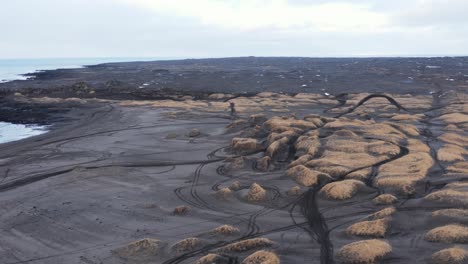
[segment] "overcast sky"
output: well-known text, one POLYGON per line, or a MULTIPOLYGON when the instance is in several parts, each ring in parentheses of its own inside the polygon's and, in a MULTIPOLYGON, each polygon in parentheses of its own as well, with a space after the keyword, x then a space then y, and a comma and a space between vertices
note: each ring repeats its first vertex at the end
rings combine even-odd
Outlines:
POLYGON ((0 58, 98 57, 196 57, 259 56, 389 56, 402 55, 468 55, 468 0, 341 0, 150 0, 0 0, 0 58))

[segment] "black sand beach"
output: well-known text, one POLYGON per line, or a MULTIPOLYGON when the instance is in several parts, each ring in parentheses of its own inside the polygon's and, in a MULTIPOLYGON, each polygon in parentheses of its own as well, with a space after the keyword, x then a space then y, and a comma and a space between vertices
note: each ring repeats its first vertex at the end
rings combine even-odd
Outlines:
POLYGON ((360 59, 266 58, 240 58, 104 64, 80 69, 47 71, 30 80, 0 84, 2 121, 51 124, 51 131, 43 135, 1 145, 0 154, 0 263, 199 263, 279 263, 311 263, 429 263, 443 256, 466 255, 468 239, 468 168, 468 114, 466 89, 468 85, 468 58, 364 58, 360 59), (249 262, 248 256, 261 250, 274 253, 256 253, 272 262, 249 262))

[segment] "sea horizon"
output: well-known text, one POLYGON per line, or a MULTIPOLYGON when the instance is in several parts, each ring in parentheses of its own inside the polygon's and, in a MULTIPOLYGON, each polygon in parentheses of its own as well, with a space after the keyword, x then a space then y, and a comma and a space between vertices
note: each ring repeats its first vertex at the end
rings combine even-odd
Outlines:
POLYGON ((182 59, 184 58, 166 57, 90 57, 76 57, 74 58, 20 58, 16 59, 12 58, 4 59, 0 59, 0 83, 2 83, 17 80, 25 80, 29 77, 24 75, 37 72, 47 70, 66 69, 81 68, 87 66, 105 63, 121 62, 144 61, 170 60, 177 59, 182 59))

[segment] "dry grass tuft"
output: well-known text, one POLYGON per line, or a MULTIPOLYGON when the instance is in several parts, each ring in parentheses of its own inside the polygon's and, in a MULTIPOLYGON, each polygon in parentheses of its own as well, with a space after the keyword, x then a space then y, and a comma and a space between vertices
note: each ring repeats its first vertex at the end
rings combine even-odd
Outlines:
POLYGON ((247 195, 247 200, 252 202, 261 201, 265 200, 266 198, 267 193, 265 189, 262 188, 259 184, 255 183, 253 183, 250 187, 249 191, 247 195))
POLYGON ((388 229, 389 225, 389 219, 387 218, 382 218, 384 219, 380 219, 368 221, 364 221, 356 223, 350 226, 345 230, 348 235, 365 236, 380 238, 384 237, 388 229))
POLYGON ((412 153, 388 163, 382 165, 379 169, 378 175, 374 181, 374 185, 382 189, 387 190, 395 191, 406 194, 410 194, 414 192, 414 187, 417 182, 425 178, 429 170, 434 164, 432 157, 428 153, 418 152, 416 153, 412 153))
POLYGON ((364 180, 368 179, 372 171, 372 168, 368 167, 370 168, 366 168, 352 172, 346 175, 345 178, 346 179, 352 179, 364 181, 364 180))
POLYGON ((216 196, 223 199, 226 199, 231 197, 233 192, 230 188, 223 188, 221 189, 216 192, 216 196))
POLYGON ((268 171, 270 166, 271 158, 269 156, 265 156, 257 160, 256 167, 258 170, 263 171, 268 171))
POLYGON ((321 146, 321 141, 316 137, 312 137, 302 136, 298 138, 294 144, 294 146, 296 150, 296 154, 297 156, 301 156, 307 154, 311 155, 312 156, 316 154, 320 148, 321 146))
POLYGON ((373 220, 385 218, 392 216, 396 211, 397 210, 393 207, 388 207, 368 216, 369 219, 373 219, 373 220))
POLYGON ((447 132, 449 133, 445 133, 438 137, 438 139, 443 141, 449 143, 463 147, 468 147, 468 138, 460 133, 447 132))
POLYGON ((424 152, 425 153, 431 153, 431 150, 429 146, 420 140, 418 139, 408 139, 406 142, 406 146, 409 150, 410 153, 424 152))
POLYGON ((451 224, 440 227, 435 228, 429 231, 425 236, 425 240, 432 242, 453 243, 468 243, 468 229, 466 226, 458 224, 451 224))
POLYGON ((212 230, 211 233, 215 234, 224 235, 233 235, 239 233, 240 231, 239 229, 233 226, 229 225, 222 225, 212 230))
POLYGON ((240 182, 238 181, 236 181, 232 183, 229 187, 230 190, 235 191, 240 190, 242 187, 240 182))
POLYGON ((280 264, 280 260, 276 254, 272 252, 262 250, 254 253, 248 256, 247 258, 243 260, 241 264, 280 264))
POLYGON ((446 114, 436 118, 446 123, 456 123, 454 124, 460 123, 464 123, 468 122, 468 115, 461 113, 449 113, 451 114, 446 114))
POLYGON ((313 129, 319 127, 313 122, 303 120, 299 120, 294 118, 292 118, 272 117, 264 123, 264 125, 267 129, 272 130, 278 127, 292 127, 302 129, 313 129))
POLYGON ((276 159, 279 160, 285 160, 288 158, 289 154, 289 140, 286 136, 282 138, 275 141, 269 145, 266 151, 266 155, 276 159))
POLYGON ((350 199, 360 191, 366 187, 364 183, 357 180, 349 179, 347 180, 339 181, 326 184, 320 191, 321 194, 328 199, 337 200, 341 200, 350 199))
POLYGON ((391 125, 395 127, 399 130, 406 134, 406 135, 415 137, 420 135, 419 130, 417 127, 411 124, 401 124, 392 122, 391 125))
POLYGON ((464 264, 468 263, 468 251, 464 249, 456 247, 452 247, 454 248, 449 248, 441 250, 433 254, 431 258, 431 263, 436 264, 464 264))
POLYGON ((274 246, 274 242, 269 239, 265 238, 252 238, 254 239, 250 239, 244 240, 230 244, 227 245, 219 249, 220 252, 245 252, 250 250, 263 248, 268 247, 274 246))
POLYGON ((298 133, 295 132, 291 130, 290 130, 279 133, 271 133, 267 138, 267 142, 269 145, 274 142, 278 140, 283 138, 287 138, 288 140, 288 144, 293 142, 298 136, 298 133))
POLYGON ((228 170, 236 170, 243 169, 246 165, 246 158, 241 156, 242 157, 236 157, 228 158, 225 160, 227 163, 228 164, 224 167, 228 170))
POLYGON ((165 243, 159 240, 147 238, 132 242, 126 246, 116 249, 112 251, 113 253, 121 258, 126 259, 144 259, 153 257, 159 255, 165 246, 165 243))
POLYGON ((468 174, 468 162, 462 161, 454 163, 447 167, 447 169, 449 172, 456 173, 468 174))
POLYGON ((468 206, 468 192, 466 191, 459 190, 450 188, 446 189, 443 189, 432 193, 426 196, 425 199, 432 201, 436 201, 441 202, 448 203, 452 205, 459 206, 468 206))
POLYGON ((390 118, 393 121, 417 121, 425 117, 424 116, 423 114, 398 114, 390 118))
POLYGON ((295 187, 291 187, 287 192, 287 195, 290 196, 298 196, 302 194, 304 192, 302 191, 300 186, 293 186, 295 187))
POLYGON ((364 152, 359 152, 349 153, 341 151, 331 151, 327 149, 323 153, 319 159, 315 159, 310 161, 306 163, 307 166, 319 171, 325 173, 334 178, 342 177, 354 170, 360 168, 369 167, 378 162, 387 159, 387 157, 383 155, 378 156, 374 155, 364 152))
POLYGON ((287 175, 292 178, 299 184, 307 187, 317 185, 330 180, 330 178, 327 174, 319 172, 319 171, 312 170, 308 168, 303 165, 298 165, 287 170, 287 175))
POLYGON ((437 155, 438 159, 442 161, 450 162, 459 161, 463 161, 465 160, 464 156, 468 154, 468 150, 462 147, 456 145, 450 144, 446 144, 438 150, 437 155))
POLYGON ((207 255, 201 258, 197 261, 196 260, 195 264, 227 264, 229 263, 229 259, 225 257, 221 256, 217 254, 214 254, 210 253, 212 254, 207 254, 207 255))
POLYGON ((191 237, 193 238, 188 238, 181 240, 180 241, 176 243, 171 247, 173 251, 174 251, 177 253, 181 253, 193 250, 203 245, 203 241, 197 238, 191 237))
POLYGON ((305 164, 313 158, 313 156, 308 154, 304 155, 303 155, 298 158, 290 163, 288 166, 290 168, 294 167, 298 165, 303 165, 305 164))
POLYGON ((189 207, 184 205, 185 206, 179 206, 174 209, 173 214, 176 215, 184 215, 188 213, 189 209, 189 207))
POLYGON ((338 259, 342 263, 354 264, 369 263, 375 263, 378 259, 382 258, 391 252, 392 248, 388 242, 382 240, 372 239, 370 240, 364 240, 356 242, 351 243, 342 247, 337 254, 338 259))
POLYGON ((251 153, 257 151, 260 147, 256 139, 250 138, 233 138, 231 144, 233 150, 238 153, 251 153))
POLYGON ((382 194, 373 199, 373 203, 377 205, 389 205, 394 203, 397 202, 397 198, 393 195, 389 194, 382 194))
POLYGON ((450 219, 450 220, 458 222, 468 222, 468 210, 466 209, 442 209, 440 210, 434 211, 432 214, 433 217, 440 218, 450 219))

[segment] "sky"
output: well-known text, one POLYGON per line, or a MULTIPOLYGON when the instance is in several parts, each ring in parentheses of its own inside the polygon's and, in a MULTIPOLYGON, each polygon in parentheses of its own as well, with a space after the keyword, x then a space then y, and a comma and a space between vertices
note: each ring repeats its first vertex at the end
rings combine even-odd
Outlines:
POLYGON ((184 58, 250 56, 298 56, 321 57, 361 56, 441 56, 468 55, 468 0, 462 0, 305 0, 67 0, 0 0, 0 59, 23 58, 118 57, 149 57, 184 58))

